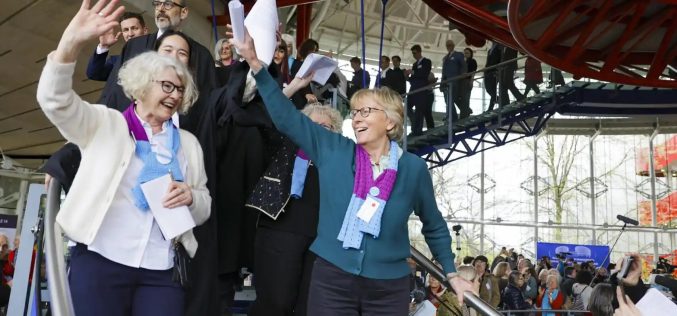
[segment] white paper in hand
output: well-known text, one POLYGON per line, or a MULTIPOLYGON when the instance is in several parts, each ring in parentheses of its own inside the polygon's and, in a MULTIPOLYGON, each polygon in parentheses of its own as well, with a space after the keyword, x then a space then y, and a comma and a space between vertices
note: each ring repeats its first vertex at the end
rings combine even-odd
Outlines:
POLYGON ((241 43, 244 42, 245 37, 244 20, 244 8, 241 2, 237 0, 233 0, 229 2, 228 7, 230 16, 230 20, 234 39, 241 43))
POLYGON ((338 66, 338 62, 328 57, 318 54, 312 53, 307 56, 302 65, 297 72, 296 77, 302 78, 311 72, 315 72, 314 73, 312 80, 317 83, 322 85, 326 84, 327 81, 333 72, 338 66))
POLYGON ((279 22, 278 21, 277 6, 275 0, 257 0, 245 19, 244 23, 250 35, 253 39, 256 48, 257 56, 260 60, 269 65, 272 61, 274 53, 277 47, 277 39, 276 34, 279 22))
POLYGON ((171 209, 166 208, 162 205, 162 201, 166 195, 171 181, 169 174, 141 184, 141 188, 149 205, 151 211, 164 237, 168 240, 178 236, 196 226, 194 221, 187 206, 182 206, 171 209))

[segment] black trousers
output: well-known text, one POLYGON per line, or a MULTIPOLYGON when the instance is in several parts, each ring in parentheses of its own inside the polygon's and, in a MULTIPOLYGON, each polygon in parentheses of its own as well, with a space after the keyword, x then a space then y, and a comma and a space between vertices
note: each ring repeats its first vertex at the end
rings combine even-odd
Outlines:
POLYGON ((254 280, 256 292, 256 299, 249 312, 249 316, 305 316, 308 296, 308 291, 313 264, 316 256, 308 249, 313 241, 311 237, 293 233, 271 229, 264 227, 258 227, 255 242, 254 280))
POLYGON ((422 131, 424 119, 428 129, 432 129, 434 126, 434 119, 432 115, 432 108, 434 100, 434 96, 431 92, 426 91, 414 94, 408 97, 407 102, 407 114, 411 123, 412 135, 420 135, 422 131))
POLYGON ((318 257, 315 262, 311 280, 308 308, 308 315, 337 316, 380 316, 384 315, 393 316, 407 316, 410 301, 409 282, 409 276, 395 279, 371 279, 355 275, 344 271, 322 258, 318 257))
POLYGON ((487 109, 492 110, 497 101, 497 75, 495 71, 491 72, 485 72, 484 83, 484 87, 486 91, 490 96, 489 104, 487 109))
POLYGON ((540 90, 537 83, 533 82, 525 82, 525 87, 526 85, 523 95, 526 97, 531 90, 533 90, 536 94, 540 94, 540 90))
POLYGON ((503 106, 509 104, 510 102, 508 91, 513 95, 516 100, 520 100, 524 99, 524 96, 515 85, 514 80, 515 69, 505 69, 501 75, 500 88, 500 105, 503 106))

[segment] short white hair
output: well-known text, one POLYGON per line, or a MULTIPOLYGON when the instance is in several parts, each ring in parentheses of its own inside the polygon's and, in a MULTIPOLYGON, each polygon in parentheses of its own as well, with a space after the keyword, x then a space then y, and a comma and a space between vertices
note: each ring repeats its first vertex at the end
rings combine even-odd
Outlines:
POLYGON ((339 111, 327 105, 323 105, 317 102, 315 103, 309 103, 302 109, 302 113, 309 117, 314 113, 325 116, 330 119, 332 125, 331 128, 332 132, 341 133, 343 123, 343 119, 339 111))
POLYGON ((193 77, 187 67, 175 58, 160 55, 154 51, 150 51, 141 54, 124 63, 119 72, 118 77, 118 83, 122 88, 126 96, 133 100, 141 99, 152 85, 156 75, 168 68, 174 70, 182 83, 185 89, 183 94, 182 103, 179 108, 179 113, 186 113, 197 99, 199 93, 194 82, 193 77))
MULTIPOLYGON (((228 41, 230 39, 226 38, 220 38, 216 43, 214 48, 214 52, 215 60, 217 61, 221 61, 220 55, 222 49, 223 43, 228 41)), ((231 44, 230 49, 232 57, 233 60, 237 60, 240 58, 239 56, 236 52, 235 46, 231 44)))

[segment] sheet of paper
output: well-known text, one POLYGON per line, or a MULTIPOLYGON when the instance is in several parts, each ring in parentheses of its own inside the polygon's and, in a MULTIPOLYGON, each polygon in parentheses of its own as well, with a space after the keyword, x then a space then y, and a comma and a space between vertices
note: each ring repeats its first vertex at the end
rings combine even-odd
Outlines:
POLYGON ((637 301, 636 307, 641 311, 642 315, 677 315, 677 306, 673 303, 663 294, 657 290, 651 287, 646 293, 638 303, 637 301))
POLYGON ((157 223, 165 238, 169 240, 191 229, 196 226, 194 221, 187 206, 183 206, 171 209, 166 208, 162 205, 162 201, 166 195, 171 181, 169 174, 141 184, 141 188, 150 207, 150 209, 157 223))
POLYGON ((338 66, 338 62, 328 57, 318 54, 312 53, 307 56, 299 70, 296 75, 297 77, 301 78, 306 76, 310 72, 314 71, 313 79, 312 80, 322 85, 326 84, 327 81, 333 72, 338 66))
POLYGON ((270 65, 273 59, 274 53, 277 47, 277 39, 276 34, 279 24, 277 6, 275 0, 257 0, 245 19, 244 23, 251 37, 253 38, 258 58, 266 64, 270 65))
POLYGON ((243 42, 245 37, 244 20, 244 7, 240 1, 236 0, 233 0, 229 2, 228 6, 230 18, 230 23, 232 27, 233 36, 238 42, 243 42))

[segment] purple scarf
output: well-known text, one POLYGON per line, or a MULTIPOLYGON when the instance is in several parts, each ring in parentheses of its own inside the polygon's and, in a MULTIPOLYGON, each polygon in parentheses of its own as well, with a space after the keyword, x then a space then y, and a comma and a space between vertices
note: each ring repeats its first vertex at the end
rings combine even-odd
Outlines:
POLYGON ((381 220, 385 206, 389 198, 395 183, 397 176, 397 172, 400 149, 396 142, 390 141, 389 161, 388 166, 375 181, 373 177, 373 172, 368 154, 361 145, 356 145, 356 171, 353 192, 340 232, 337 238, 343 242, 343 247, 347 249, 349 248, 360 249, 364 233, 370 234, 375 238, 379 237, 381 220), (372 201, 375 210, 368 221, 358 217, 358 213, 368 199, 372 201))

